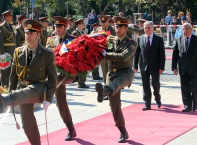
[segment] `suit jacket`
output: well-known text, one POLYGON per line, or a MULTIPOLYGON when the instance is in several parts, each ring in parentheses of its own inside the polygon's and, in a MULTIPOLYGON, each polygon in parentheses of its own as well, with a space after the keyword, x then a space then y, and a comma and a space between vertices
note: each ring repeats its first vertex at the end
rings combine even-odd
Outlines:
POLYGON ((19 47, 23 45, 25 41, 25 35, 24 30, 22 26, 18 27, 16 30, 16 35, 15 33, 16 39, 16 47, 19 47))
POLYGON ((0 26, 0 54, 4 54, 6 52, 10 54, 12 57, 15 47, 15 34, 12 27, 7 23, 4 21, 0 26), (11 46, 6 46, 6 44, 13 45, 11 46))
MULTIPOLYGON (((28 66, 27 67, 27 62, 28 50, 27 46, 18 47, 15 51, 14 56, 14 60, 12 63, 11 68, 11 72, 9 82, 9 90, 16 90, 19 81, 17 73, 18 74, 20 74, 23 68, 19 66, 26 66, 26 71, 25 76, 20 80, 25 80, 31 82, 38 82, 42 80, 47 80, 46 87, 47 85, 46 99, 48 102, 52 102, 53 95, 54 95, 57 83, 57 77, 56 66, 53 61, 55 61, 53 52, 51 50, 43 48, 40 44, 38 44, 36 52, 31 61, 30 65, 28 66), (18 48, 18 58, 16 62, 16 51, 18 48)), ((28 86, 36 90, 43 97, 44 87, 45 86, 41 83, 34 83, 28 86)))
POLYGON ((163 38, 158 36, 154 34, 153 33, 153 37, 150 50, 149 53, 147 52, 146 47, 146 34, 139 36, 137 40, 137 49, 135 55, 134 64, 134 68, 137 69, 138 69, 138 65, 139 63, 141 73, 142 72, 147 70, 148 67, 149 71, 159 71, 159 69, 164 70, 165 66, 165 54, 164 43, 163 38))
POLYGON ((187 71, 188 75, 197 76, 197 48, 196 50, 197 44, 197 37, 196 35, 192 35, 190 41, 188 50, 186 49, 185 44, 185 37, 183 36, 179 37, 176 41, 176 43, 174 47, 172 58, 172 72, 175 69, 177 69, 177 64, 179 69, 179 74, 182 75, 184 75, 187 71))

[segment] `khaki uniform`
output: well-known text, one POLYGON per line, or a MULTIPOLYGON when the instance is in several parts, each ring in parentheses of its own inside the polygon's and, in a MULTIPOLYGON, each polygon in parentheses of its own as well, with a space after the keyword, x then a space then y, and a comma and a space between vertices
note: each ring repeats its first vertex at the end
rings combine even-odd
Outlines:
POLYGON ((69 35, 71 35, 75 29, 71 27, 66 30, 69 35))
MULTIPOLYGON (((105 85, 106 83, 106 77, 108 70, 108 62, 104 59, 100 62, 103 75, 104 83, 105 85)), ((116 34, 114 27, 113 27, 109 25, 105 31, 110 31, 111 35, 115 36, 116 34)), ((99 32, 105 30, 101 27, 100 27, 95 31, 99 32)))
MULTIPOLYGON (((57 106, 59 110, 61 117, 62 118, 64 123, 66 124, 72 122, 72 117, 67 103, 66 96, 66 85, 64 84, 68 84, 73 82, 73 78, 69 77, 68 76, 64 83, 57 88, 55 94, 56 96, 57 106)), ((46 45, 47 48, 52 49, 53 49, 60 44, 60 37, 56 35, 57 36, 54 36, 48 37, 46 45)), ((65 76, 58 73, 58 80, 57 84, 58 84, 63 80, 65 76)), ((68 34, 67 36, 66 34, 63 40, 66 40, 68 38, 68 34)))
POLYGON ((137 43, 126 36, 120 41, 120 43, 117 47, 117 36, 114 40, 115 48, 110 51, 106 54, 105 59, 108 61, 109 69, 107 76, 105 89, 110 89, 112 92, 109 96, 110 105, 115 123, 116 127, 121 127, 125 126, 125 121, 122 113, 121 106, 120 93, 121 95, 121 89, 127 86, 130 86, 132 82, 134 77, 134 73, 132 69, 134 56, 136 49, 136 45, 137 43))
POLYGON ((38 45, 35 53, 28 67, 27 62, 28 50, 27 46, 23 46, 16 49, 14 55, 14 60, 11 67, 9 90, 11 93, 7 98, 6 96, 5 101, 8 106, 13 106, 20 105, 20 109, 23 126, 24 131, 32 145, 40 145, 40 136, 36 121, 34 114, 34 104, 40 102, 44 100, 44 93, 46 89, 46 101, 51 103, 54 93, 55 93, 57 77, 56 66, 54 63, 54 55, 52 51, 46 49, 39 45, 38 45), (18 76, 22 73, 21 77, 18 76))
POLYGON ((22 46, 25 42, 25 38, 24 27, 23 29, 22 25, 16 29, 16 36, 15 34, 16 38, 16 47, 18 47, 22 46))
MULTIPOLYGON (((6 22, 4 21, 0 26, 0 54, 9 53, 12 57, 15 49, 15 34, 11 25, 10 25, 6 22)), ((11 70, 11 67, 8 68, 4 70, 1 70, 1 86, 8 86, 9 79, 9 75, 11 70)))

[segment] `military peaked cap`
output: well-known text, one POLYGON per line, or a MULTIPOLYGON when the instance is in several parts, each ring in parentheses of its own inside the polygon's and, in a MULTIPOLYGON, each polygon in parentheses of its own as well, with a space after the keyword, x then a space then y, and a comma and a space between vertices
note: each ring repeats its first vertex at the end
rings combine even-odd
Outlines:
POLYGON ((98 19, 99 18, 101 22, 104 22, 108 20, 109 18, 110 20, 110 15, 98 15, 98 19))
POLYGON ((43 22, 48 22, 48 17, 43 17, 39 18, 40 21, 43 22))
POLYGON ((77 24, 84 23, 84 18, 80 18, 82 19, 79 19, 73 22, 77 24))
POLYGON ((18 17, 18 21, 20 21, 25 18, 27 18, 25 13, 23 14, 18 17))
POLYGON ((148 20, 143 19, 139 19, 141 18, 137 19, 137 21, 142 22, 146 22, 148 20))
POLYGON ((123 17, 115 16, 114 15, 113 20, 115 24, 115 26, 126 25, 128 24, 128 19, 127 19, 123 17))
POLYGON ((67 25, 68 21, 67 19, 61 16, 55 16, 50 19, 54 22, 54 26, 58 26, 67 25))
POLYGON ((100 26, 100 24, 101 23, 97 22, 93 24, 91 25, 93 26, 100 26))
POLYGON ((29 19, 27 19, 23 21, 22 26, 24 27, 24 31, 26 32, 30 31, 28 32, 40 32, 43 28, 43 26, 37 21, 29 19))
POLYGON ((1 14, 4 16, 10 16, 8 15, 12 16, 12 11, 8 10, 10 11, 6 11, 1 14))

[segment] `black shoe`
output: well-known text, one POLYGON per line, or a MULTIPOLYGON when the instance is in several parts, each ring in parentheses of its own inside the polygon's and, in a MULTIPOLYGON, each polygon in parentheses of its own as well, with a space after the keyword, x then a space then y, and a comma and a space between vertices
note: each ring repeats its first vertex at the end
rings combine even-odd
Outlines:
POLYGON ((197 112, 197 107, 193 107, 193 111, 196 112, 197 112))
POLYGON ((98 77, 94 77, 93 80, 102 80, 104 78, 98 77))
POLYGON ((108 96, 106 96, 105 95, 104 100, 109 100, 108 96))
POLYGON ((120 137, 118 141, 118 143, 124 143, 126 140, 127 139, 129 138, 128 132, 127 132, 125 127, 118 127, 121 133, 120 137))
POLYGON ((74 130, 70 132, 69 132, 66 138, 65 137, 65 141, 69 141, 73 140, 74 137, 76 137, 76 131, 74 130))
POLYGON ((0 113, 4 113, 6 111, 7 107, 3 100, 3 98, 0 93, 0 113))
POLYGON ((83 85, 78 85, 78 88, 91 88, 85 84, 81 84, 83 85))
POLYGON ((181 111, 183 112, 190 112, 192 110, 191 107, 186 107, 186 108, 181 111))
POLYGON ((103 85, 100 83, 96 83, 95 88, 98 94, 97 99, 97 101, 101 103, 101 101, 102 103, 104 98, 104 94, 103 85))
POLYGON ((143 111, 150 110, 151 110, 151 106, 149 105, 145 105, 143 109, 142 108, 143 111))
POLYGON ((158 109, 159 108, 160 108, 162 104, 161 101, 156 101, 158 109))

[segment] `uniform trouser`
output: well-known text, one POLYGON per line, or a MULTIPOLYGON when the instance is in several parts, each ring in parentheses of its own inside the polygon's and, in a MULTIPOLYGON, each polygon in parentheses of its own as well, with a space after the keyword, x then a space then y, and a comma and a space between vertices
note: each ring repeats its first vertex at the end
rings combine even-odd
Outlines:
POLYGON ((27 137, 31 144, 32 145, 40 145, 41 143, 40 139, 40 135, 37 124, 34 114, 34 104, 42 101, 41 96, 40 94, 44 94, 44 87, 43 85, 39 85, 39 87, 43 87, 43 92, 39 92, 33 88, 31 87, 25 87, 25 88, 13 91, 12 92, 9 96, 5 98, 5 102, 7 105, 8 106, 13 106, 20 105, 20 109, 22 122, 24 131, 27 137))
POLYGON ((1 86, 3 86, 4 88, 4 86, 8 87, 9 81, 9 76, 11 71, 11 67, 8 68, 4 70, 1 70, 1 86))
POLYGON ((99 67, 97 67, 92 70, 92 75, 93 79, 96 78, 100 77, 99 76, 99 67))
MULTIPOLYGON (((64 123, 68 123, 72 121, 72 117, 67 103, 66 96, 66 85, 64 84, 68 84, 73 82, 73 78, 69 77, 67 77, 67 78, 62 85, 60 85, 56 90, 56 94, 55 92, 56 96, 57 105, 61 118, 62 118, 64 123)), ((58 85, 64 77, 65 76, 58 76, 58 85)))
POLYGON ((104 84, 106 84, 106 79, 108 71, 108 64, 106 60, 104 58, 101 62, 101 67, 103 75, 104 84))
POLYGON ((143 100, 144 100, 146 105, 151 105, 151 101, 152 95, 150 85, 150 75, 152 79, 152 81, 153 91, 154 89, 153 93, 155 97, 155 101, 158 102, 156 101, 160 101, 161 98, 160 93, 160 77, 159 73, 155 71, 156 72, 152 72, 145 71, 141 72, 142 81, 143 89, 143 100))
POLYGON ((112 90, 112 92, 109 97, 109 99, 110 105, 114 120, 115 124, 115 126, 120 127, 124 127, 125 125, 125 120, 122 111, 121 106, 121 102, 120 98, 121 94, 121 89, 125 87, 130 85, 132 81, 133 78, 130 78, 130 77, 123 74, 113 78, 114 77, 110 77, 110 73, 108 73, 107 78, 107 84, 108 85, 104 86, 104 90, 107 86, 108 87, 112 90))
POLYGON ((193 103, 193 107, 197 107, 197 76, 191 76, 187 74, 183 75, 180 75, 181 90, 183 103, 184 105, 190 108, 192 108, 192 101, 193 103))
POLYGON ((85 84, 87 75, 83 76, 78 76, 78 86, 84 85, 85 84))

